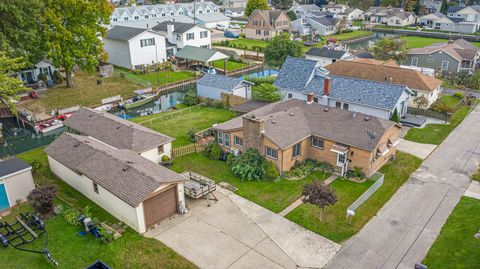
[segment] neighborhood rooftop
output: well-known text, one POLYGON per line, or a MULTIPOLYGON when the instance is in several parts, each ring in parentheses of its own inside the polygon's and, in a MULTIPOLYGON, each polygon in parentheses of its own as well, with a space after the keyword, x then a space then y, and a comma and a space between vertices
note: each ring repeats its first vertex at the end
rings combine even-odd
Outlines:
POLYGON ((345 110, 323 106, 315 103, 309 104, 304 101, 296 99, 290 99, 285 101, 270 104, 250 112, 242 117, 238 117, 219 125, 215 126, 214 128, 221 131, 227 131, 241 129, 243 125, 243 117, 254 117, 264 121, 264 135, 282 149, 284 149, 312 135, 331 140, 346 145, 364 149, 370 151, 374 150, 385 131, 395 123, 393 122, 345 110))
POLYGON ((308 50, 310 51, 306 52, 306 55, 309 55, 323 57, 335 59, 339 59, 343 56, 344 56, 347 51, 341 50, 330 49, 326 47, 318 48, 315 47, 310 49, 308 50))
POLYGON ((109 113, 100 111, 84 107, 82 107, 71 115, 68 119, 64 121, 64 125, 108 144, 119 149, 129 149, 138 153, 154 148, 172 141, 175 139, 157 132, 109 113))
POLYGON ((110 39, 118 40, 127 41, 140 34, 146 31, 146 29, 122 26, 114 26, 107 31, 107 37, 110 39))
POLYGON ((135 207, 143 201, 151 194, 164 184, 185 181, 183 177, 169 169, 155 163, 129 150, 117 149, 90 137, 82 136, 69 133, 64 133, 47 147, 45 151, 50 157, 78 174, 84 175, 92 180, 100 186, 109 191, 131 206, 135 207))
MULTIPOLYGON (((331 86, 330 97, 334 99, 348 101, 358 104, 391 110, 395 107, 402 93, 406 90, 406 86, 395 84, 378 82, 367 80, 332 75, 328 75, 331 81, 331 86)), ((282 67, 274 83, 275 86, 285 89, 289 89, 304 93, 313 93, 318 96, 323 96, 324 92, 324 86, 325 74, 315 74, 312 78, 312 74, 322 72, 329 72, 325 69, 321 70, 316 61, 299 58, 288 57, 282 67)))
POLYGON ((464 59, 473 59, 477 53, 480 48, 476 47, 472 44, 463 39, 456 39, 458 40, 439 43, 432 44, 423 48, 414 48, 409 50, 409 54, 430 54, 439 51, 443 51, 448 54, 452 57, 460 61, 464 59))
POLYGON ((4 177, 21 171, 26 169, 30 169, 31 167, 30 165, 21 160, 17 158, 12 158, 10 159, 5 160, 1 161, 0 159, 0 179, 4 177))
POLYGON ((198 83, 196 84, 217 88, 219 88, 226 91, 229 91, 233 89, 239 85, 244 82, 251 83, 243 80, 244 79, 221 75, 217 75, 207 74, 196 82, 198 83))
POLYGON ((173 25, 174 29, 174 31, 172 32, 179 33, 183 33, 187 31, 196 26, 196 24, 190 23, 166 21, 165 21, 161 23, 160 23, 152 28, 152 30, 156 31, 167 32, 167 29, 168 25, 173 25))

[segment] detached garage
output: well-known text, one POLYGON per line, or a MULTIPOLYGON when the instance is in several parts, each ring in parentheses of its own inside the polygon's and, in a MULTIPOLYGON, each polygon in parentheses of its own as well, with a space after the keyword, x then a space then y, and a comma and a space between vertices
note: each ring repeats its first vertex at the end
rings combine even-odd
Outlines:
POLYGON ((90 137, 82 136, 69 133, 64 133, 44 150, 47 154, 51 171, 59 177, 110 213, 140 233, 146 232, 148 228, 184 209, 185 205, 183 189, 183 182, 188 180, 180 175, 139 155, 131 150, 115 148, 90 137))
POLYGON ((230 99, 231 105, 236 105, 244 103, 252 98, 252 94, 251 89, 254 84, 241 78, 238 78, 215 74, 216 75, 207 74, 197 81, 197 94, 201 97, 205 98, 209 98, 217 100, 222 100, 224 95, 229 95, 230 99))
POLYGON ((5 210, 15 205, 19 202, 25 201, 28 194, 35 188, 31 171, 33 167, 21 160, 16 158, 12 158, 4 161, 0 161, 0 211, 5 210))

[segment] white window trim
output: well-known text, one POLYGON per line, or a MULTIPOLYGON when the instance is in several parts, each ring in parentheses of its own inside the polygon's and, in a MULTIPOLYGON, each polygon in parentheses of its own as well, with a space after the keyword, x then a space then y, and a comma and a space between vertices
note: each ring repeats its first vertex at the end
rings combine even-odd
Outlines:
POLYGON ((312 136, 311 141, 311 146, 315 148, 321 149, 323 150, 325 146, 325 140, 322 139, 318 137, 312 136), (314 139, 321 141, 322 141, 322 143, 323 147, 318 146, 313 144, 314 139))
POLYGON ((265 156, 271 159, 277 160, 278 158, 278 150, 267 146, 265 146, 265 156), (267 150, 268 148, 272 149, 272 150, 277 152, 277 157, 272 156, 268 155, 268 150, 267 150))
POLYGON ((411 60, 411 66, 417 66, 418 64, 418 57, 412 57, 411 60))
POLYGON ((449 65, 449 61, 445 60, 442 60, 441 67, 441 69, 446 71, 447 70, 448 70, 449 65), (446 68, 444 68, 444 63, 446 63, 446 68))
POLYGON ((237 138, 242 140, 242 144, 243 144, 243 138, 237 137, 239 136, 234 135, 234 145, 239 147, 243 147, 244 146, 239 144, 238 145, 236 140, 237 138))

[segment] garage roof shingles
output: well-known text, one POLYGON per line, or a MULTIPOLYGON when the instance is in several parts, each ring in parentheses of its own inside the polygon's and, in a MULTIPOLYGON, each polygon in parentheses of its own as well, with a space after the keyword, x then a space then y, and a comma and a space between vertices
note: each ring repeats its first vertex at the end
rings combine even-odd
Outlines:
POLYGON ((50 157, 59 162, 76 173, 84 175, 131 206, 136 207, 160 187, 165 184, 180 182, 186 180, 182 176, 169 169, 155 163, 129 150, 115 148, 105 144, 90 137, 82 136, 69 133, 64 133, 44 150, 50 157))
POLYGON ((112 114, 84 107, 82 107, 64 121, 64 125, 81 133, 87 135, 104 142, 114 147, 121 149, 129 149, 138 153, 146 151, 175 140, 170 137, 154 131, 140 125, 121 118, 112 114))

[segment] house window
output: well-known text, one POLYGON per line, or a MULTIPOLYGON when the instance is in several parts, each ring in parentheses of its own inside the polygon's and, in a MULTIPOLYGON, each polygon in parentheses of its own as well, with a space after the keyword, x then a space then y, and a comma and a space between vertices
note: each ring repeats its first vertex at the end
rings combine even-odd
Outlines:
POLYGON ((167 15, 164 13, 161 14, 163 18, 164 17, 167 15))
POLYGON ((141 39, 140 42, 141 47, 151 46, 155 45, 155 40, 154 38, 151 38, 147 39, 141 39))
POLYGON ((218 136, 218 142, 219 144, 223 144, 223 132, 219 131, 218 131, 217 138, 218 136))
POLYGON ((156 14, 152 14, 152 17, 156 17, 156 14))
POLYGON ((336 108, 341 108, 341 102, 336 102, 335 104, 336 108))
POLYGON ((318 148, 323 149, 324 147, 324 140, 321 139, 317 137, 312 137, 312 146, 318 148))
POLYGON ((412 57, 411 62, 411 66, 417 66, 418 62, 418 57, 412 57))
POLYGON ((275 149, 271 148, 267 146, 265 146, 265 155, 270 158, 275 159, 279 158, 278 157, 278 151, 275 149))
POLYGON ((318 97, 314 97, 313 101, 316 103, 319 103, 319 101, 318 97))
POLYGON ((124 21, 128 21, 129 18, 128 17, 124 17, 124 21))
POLYGON ((237 136, 234 136, 234 144, 238 146, 243 147, 243 139, 237 136))
POLYGON ((253 21, 253 26, 258 26, 258 21, 253 21))
POLYGON ((298 143, 293 146, 292 155, 292 159, 299 157, 301 153, 301 143, 298 143))
POLYGON ((230 134, 228 133, 224 133, 224 146, 229 147, 230 147, 230 134))
POLYGON ((188 40, 193 40, 194 38, 194 33, 187 33, 186 38, 188 40))
POLYGON ((204 31, 200 32, 200 38, 207 38, 208 36, 208 31, 204 31))
POLYGON ((264 36, 268 36, 269 35, 269 31, 264 31, 264 36))
POLYGON ((343 108, 344 110, 348 110, 349 108, 349 104, 347 103, 343 103, 343 108))
POLYGON ((93 188, 94 192, 98 194, 99 193, 98 186, 96 183, 93 183, 93 188))
POLYGON ((159 154, 163 154, 164 152, 164 145, 161 145, 157 147, 157 153, 159 154))
POLYGON ((292 93, 288 93, 288 99, 289 99, 293 98, 293 94, 292 93))
POLYGON ((261 30, 256 30, 256 35, 261 35, 261 30))
POLYGON ((145 15, 145 19, 148 19, 150 17, 147 15, 145 15))
POLYGON ((176 14, 173 12, 171 12, 170 15, 173 16, 176 14))
POLYGON ((139 19, 139 16, 134 16, 134 19, 137 20, 139 19))
POLYGON ((113 21, 116 22, 117 22, 118 19, 117 18, 113 18, 113 21))
POLYGON ((443 60, 441 65, 441 69, 444 70, 448 70, 449 62, 450 61, 443 60))

